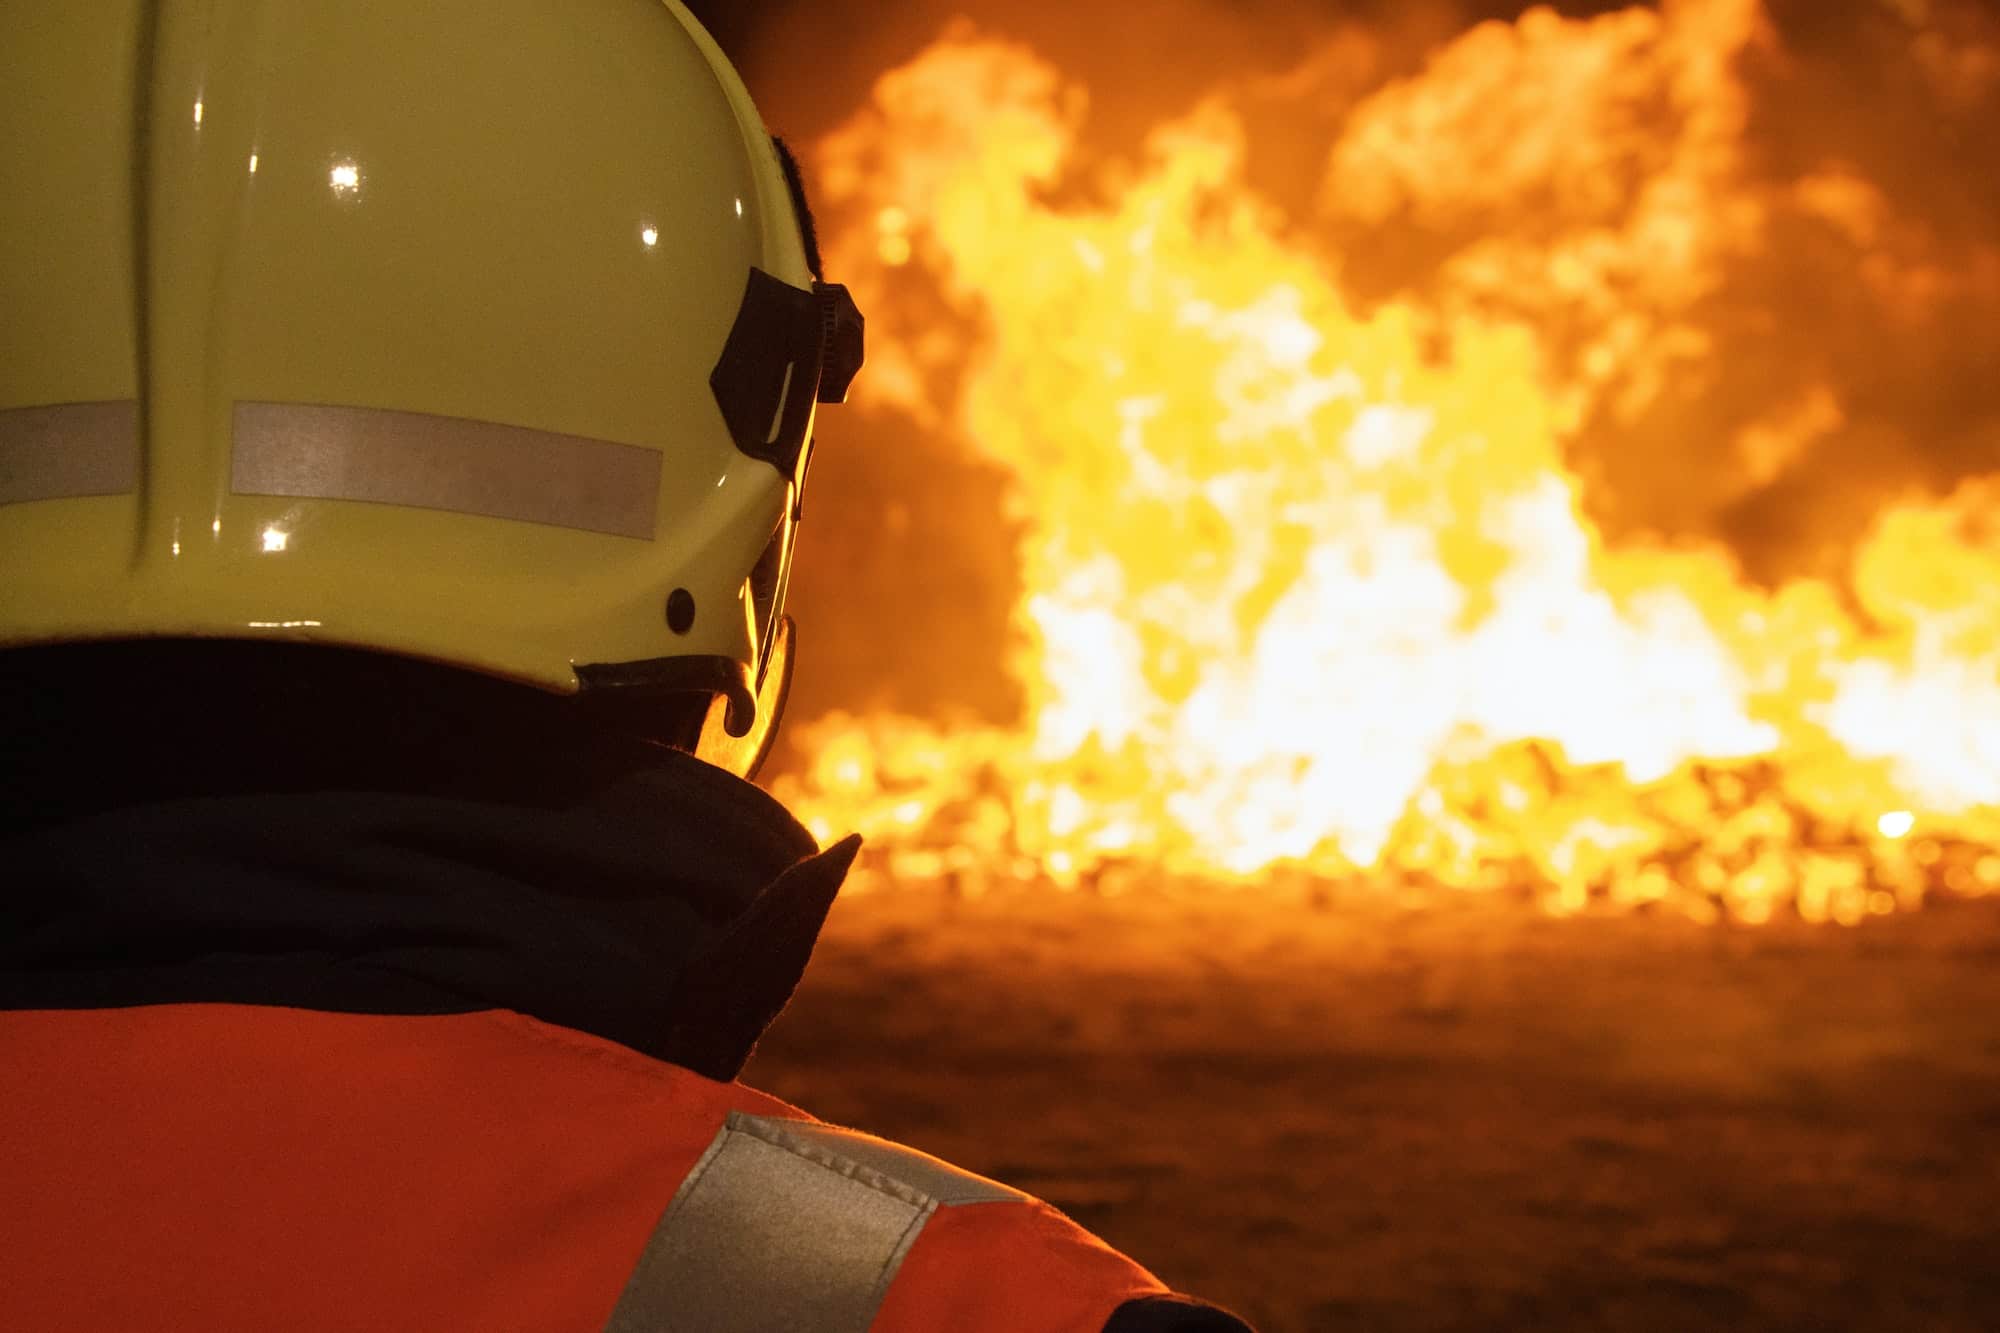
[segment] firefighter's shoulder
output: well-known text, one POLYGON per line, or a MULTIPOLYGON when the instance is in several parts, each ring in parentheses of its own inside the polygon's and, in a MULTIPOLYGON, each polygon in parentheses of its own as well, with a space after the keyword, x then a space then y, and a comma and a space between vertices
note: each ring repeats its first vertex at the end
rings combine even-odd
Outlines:
POLYGON ((904 1333, 942 1329, 1117 1333, 1242 1333, 1248 1326, 1218 1309, 1172 1295, 1152 1274, 1039 1199, 906 1146, 817 1121, 731 1112, 665 1211, 608 1327, 615 1333, 692 1325, 725 1333, 741 1328, 904 1333))

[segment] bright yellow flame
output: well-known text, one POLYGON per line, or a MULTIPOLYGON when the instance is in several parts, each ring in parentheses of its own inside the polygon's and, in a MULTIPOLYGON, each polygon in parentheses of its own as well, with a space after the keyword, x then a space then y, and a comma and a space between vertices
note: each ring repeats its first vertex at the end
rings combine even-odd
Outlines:
POLYGON ((357 166, 349 161, 334 166, 330 173, 330 183, 336 194, 348 194, 357 190, 360 182, 360 174, 357 166))
POLYGON ((256 174, 259 167, 259 155, 254 152, 250 156, 248 162, 248 170, 250 174, 256 174))
POLYGON ((881 209, 876 218, 876 226, 879 237, 878 254, 883 264, 892 268, 908 264, 913 256, 913 246, 909 236, 910 220, 907 210, 894 206, 881 209))
POLYGON ((1916 821, 1915 814, 1905 811, 1884 813, 1877 822, 1877 827, 1882 836, 1893 840, 1905 838, 1913 831, 1916 821))
POLYGON ((193 109, 193 123, 198 128, 202 125, 204 116, 204 105, 203 101, 198 99, 194 104, 193 109))
POLYGON ((659 233, 657 228, 650 224, 642 228, 641 237, 643 245, 649 249, 657 246, 659 239, 659 233))
POLYGON ((262 534, 262 550, 267 553, 278 553, 283 552, 287 549, 289 538, 286 532, 275 527, 267 527, 262 534))
MULTIPOLYGON (((1345 224, 1392 228, 1404 210, 1447 207, 1522 220, 1469 251, 1440 295, 1356 303, 1331 257, 1246 184, 1246 128, 1223 97, 1153 131, 1141 156, 1081 189, 1083 95, 1028 50, 960 32, 879 81, 870 107, 821 146, 817 173, 832 211, 860 221, 829 236, 830 266, 862 287, 882 335, 872 343, 869 393, 958 437, 1006 472, 1021 536, 1016 674, 1028 707, 1022 728, 963 728, 892 716, 829 718, 810 734, 815 763, 778 786, 814 829, 861 829, 875 844, 868 874, 981 879, 1194 876, 1206 882, 1364 875, 1387 886, 1531 889, 1553 910, 1669 901, 1698 918, 1848 920, 1919 899, 1933 875, 1991 889, 1956 850, 1928 867, 1906 838, 1919 807, 1936 838, 2000 836, 2000 540, 1972 521, 2000 495, 1973 485, 1943 504, 1891 508, 1864 537, 1852 592, 1814 579, 1757 587, 1725 547, 1610 543, 1588 515, 1566 445, 1586 423, 1689 378, 1710 354, 1691 313, 1717 289, 1724 258, 1762 245, 1771 200, 1741 170, 1746 98, 1733 70, 1763 21, 1756 0, 1687 0, 1581 23, 1536 10, 1517 26, 1486 24, 1354 110, 1330 151, 1325 208, 1345 224), (969 334, 940 327, 934 301, 905 299, 912 262, 969 334), (1542 227, 1537 210, 1551 189, 1585 222, 1542 227), (1583 339, 1571 372, 1559 338, 1583 339)), ((1745 444, 1747 471, 1779 469, 1804 440, 1842 418, 1840 385, 1775 409, 1745 444)), ((1814 207, 1867 221, 1866 195, 1828 185, 1806 192, 1814 207)))

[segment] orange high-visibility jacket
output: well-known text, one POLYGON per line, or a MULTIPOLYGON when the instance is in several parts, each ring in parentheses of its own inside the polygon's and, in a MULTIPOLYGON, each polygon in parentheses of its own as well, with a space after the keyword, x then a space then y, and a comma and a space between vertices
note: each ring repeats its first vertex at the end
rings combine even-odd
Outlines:
POLYGON ((612 1043, 501 1010, 429 1017, 350 1015, 247 1006, 189 1005, 0 1014, 0 1327, 43 1333, 157 1329, 244 1330, 882 1330, 893 1333, 1053 1330, 1098 1333, 1128 1301, 1165 1293, 1156 1279, 1043 1204, 909 1150, 819 1124, 774 1099, 649 1059, 612 1043))
POLYGON ((688 759, 669 759, 616 796, 545 810, 407 796, 313 793, 174 802, 67 820, 0 844, 0 1331, 107 1333, 146 1330, 573 1330, 825 1333, 1135 1333, 1243 1329, 1230 1315, 1170 1296, 1154 1277, 1041 1202, 908 1149, 824 1124, 734 1082, 757 1037, 790 995, 857 844, 823 852, 763 794, 688 759))

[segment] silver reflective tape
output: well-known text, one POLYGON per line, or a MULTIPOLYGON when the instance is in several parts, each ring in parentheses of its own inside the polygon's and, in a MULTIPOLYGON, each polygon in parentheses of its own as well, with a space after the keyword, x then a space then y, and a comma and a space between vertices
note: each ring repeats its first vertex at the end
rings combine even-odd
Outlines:
POLYGON ((235 412, 231 491, 237 494, 360 501, 502 518, 649 540, 654 537, 663 455, 651 449, 506 425, 393 410, 300 404, 238 403, 235 412))
POLYGON ((984 1203, 1029 1201, 1031 1196, 903 1145, 892 1143, 860 1132, 829 1125, 795 1121, 761 1120, 760 1124, 773 1127, 795 1141, 814 1146, 830 1154, 876 1172, 902 1186, 916 1189, 942 1206, 953 1206, 984 1203))
POLYGON ((704 1333, 866 1333, 907 1252, 942 1201, 918 1187, 837 1150, 841 1141, 823 1138, 821 1127, 733 1113, 665 1212, 607 1326, 607 1333, 660 1333, 664 1330, 700 1330, 704 1333))
POLYGON ((0 505, 61 498, 130 494, 138 489, 139 457, 136 402, 127 400, 8 409, 0 412, 0 505))

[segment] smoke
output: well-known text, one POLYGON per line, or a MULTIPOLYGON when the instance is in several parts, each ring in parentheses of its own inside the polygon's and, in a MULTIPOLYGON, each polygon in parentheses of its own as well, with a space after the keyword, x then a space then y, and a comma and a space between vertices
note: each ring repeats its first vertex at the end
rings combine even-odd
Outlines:
POLYGON ((1839 577, 1852 540, 1882 503, 1945 490, 2000 463, 2000 190, 1971 160, 2000 110, 2000 27, 1982 9, 1913 2, 1867 7, 1776 6, 1726 0, 1628 11, 1579 25, 1534 12, 1512 25, 1489 24, 1455 39, 1415 79, 1377 91, 1347 119, 1320 200, 1344 272, 1363 290, 1415 294, 1441 309, 1520 314, 1561 360, 1557 378, 1589 386, 1570 448, 1598 518, 1614 533, 1727 539, 1762 579, 1805 573, 1839 577))
MULTIPOLYGON (((913 58, 957 22, 1030 47, 1078 90, 1088 152, 1048 189, 1086 193, 1137 156, 1150 129, 1205 104, 1226 106, 1245 129, 1248 186, 1273 204, 1358 303, 1402 301, 1436 312, 1442 356, 1456 317, 1532 325, 1571 413, 1564 440, 1594 517, 1612 537, 1729 542, 1754 578, 1843 577, 1856 539, 1885 504, 1951 489, 2000 468, 2000 177, 1988 167, 2000 129, 2000 14, 1974 0, 1886 0, 1842 6, 1802 0, 1680 0, 1655 6, 1146 1, 1111 7, 1018 4, 1017 0, 918 0, 893 7, 857 2, 705 7, 776 129, 809 148, 866 108, 879 75, 913 58)), ((904 407, 836 415, 825 424, 795 593, 806 632, 801 714, 838 706, 1004 717, 1017 705, 1004 664, 1017 579, 1002 476, 906 399, 904 407)), ((977 334, 934 292, 899 292, 900 324, 927 309, 941 349, 977 334)), ((937 401, 950 401, 949 365, 934 366, 937 401)))

